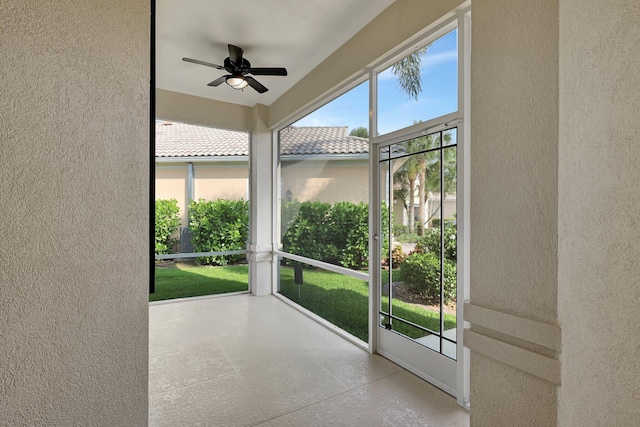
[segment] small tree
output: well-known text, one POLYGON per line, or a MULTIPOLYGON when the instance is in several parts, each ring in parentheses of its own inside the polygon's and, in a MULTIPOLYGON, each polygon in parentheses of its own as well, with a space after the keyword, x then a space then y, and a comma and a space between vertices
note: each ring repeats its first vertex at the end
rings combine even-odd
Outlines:
POLYGON ((368 128, 360 126, 351 130, 349 134, 351 136, 361 137, 364 138, 368 138, 369 136, 368 128))

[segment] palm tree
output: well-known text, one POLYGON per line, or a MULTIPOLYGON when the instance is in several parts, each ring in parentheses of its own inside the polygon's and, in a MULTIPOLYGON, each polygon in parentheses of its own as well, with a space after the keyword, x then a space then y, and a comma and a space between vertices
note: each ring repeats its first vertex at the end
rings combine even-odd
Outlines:
MULTIPOLYGON (((420 235, 426 224, 436 212, 431 213, 430 217, 426 219, 427 188, 436 189, 440 194, 440 209, 444 202, 444 195, 455 189, 456 175, 455 163, 456 159, 455 149, 446 149, 443 153, 444 165, 440 164, 440 151, 424 152, 451 141, 451 134, 447 132, 442 134, 444 141, 440 141, 439 134, 431 134, 406 142, 406 153, 416 153, 407 159, 404 164, 394 175, 394 180, 404 180, 408 181, 407 191, 403 193, 408 199, 405 206, 409 212, 409 224, 410 232, 414 233, 414 208, 415 180, 418 179, 418 195, 419 199, 418 220, 421 226, 418 230, 420 235), (444 173, 445 179, 443 191, 440 191, 441 167, 445 167, 444 173), (446 167, 453 164, 453 168, 446 167)), ((391 69, 401 88, 407 95, 417 99, 422 90, 420 71, 423 56, 431 45, 429 44, 402 59, 394 64, 391 69)))
POLYGON ((414 213, 415 193, 415 183, 417 178, 419 174, 419 165, 413 158, 409 158, 403 166, 404 171, 405 170, 408 183, 408 204, 409 227, 409 232, 413 233, 415 229, 415 217, 414 213))
MULTIPOLYGON (((416 155, 419 166, 418 182, 419 188, 419 203, 418 218, 419 222, 423 227, 430 221, 432 217, 437 211, 431 213, 430 218, 426 218, 427 189, 433 189, 440 193, 441 174, 440 170, 444 167, 444 186, 440 199, 439 210, 443 206, 444 200, 444 195, 449 193, 455 189, 455 178, 456 170, 455 166, 456 158, 455 148, 443 150, 443 158, 444 164, 441 164, 440 154, 438 150, 419 154, 416 155), (453 163, 453 168, 447 167, 453 163)), ((445 132, 442 135, 443 142, 440 141, 440 134, 432 134, 416 139, 414 145, 416 151, 424 151, 439 147, 441 143, 445 145, 449 144, 453 138, 449 132, 445 132)))
MULTIPOLYGON (((456 180, 456 157, 455 148, 444 148, 443 155, 444 164, 441 165, 440 150, 428 151, 440 147, 440 132, 411 140, 405 143, 405 150, 410 156, 406 158, 403 164, 394 174, 394 182, 397 182, 394 190, 397 197, 402 198, 405 208, 409 213, 409 230, 412 234, 415 230, 420 236, 424 227, 441 208, 431 213, 427 219, 426 214, 426 204, 429 190, 441 193, 441 168, 444 167, 444 175, 445 179, 442 190, 440 207, 442 206, 444 194, 448 194, 455 190, 456 180), (416 188, 418 192, 418 209, 417 222, 420 226, 416 227, 413 214, 416 188)), ((452 138, 451 133, 445 132, 443 136, 444 144, 450 143, 452 138)))
POLYGON ((391 70, 394 75, 397 79, 398 83, 403 91, 409 96, 415 98, 416 102, 418 100, 418 96, 422 89, 420 72, 421 74, 422 55, 425 54, 430 46, 429 44, 409 55, 392 65, 391 70))

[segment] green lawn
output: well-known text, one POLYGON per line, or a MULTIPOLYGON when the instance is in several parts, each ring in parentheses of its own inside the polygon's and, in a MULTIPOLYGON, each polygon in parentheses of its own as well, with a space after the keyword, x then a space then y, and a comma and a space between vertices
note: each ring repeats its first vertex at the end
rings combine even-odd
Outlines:
MULTIPOLYGON (((364 341, 368 341, 368 283, 348 276, 321 270, 304 270, 303 277, 304 284, 300 288, 300 297, 298 297, 298 285, 295 285, 293 269, 281 267, 280 282, 280 291, 283 295, 364 341)), ((439 313, 434 312, 394 299, 393 304, 393 311, 394 315, 435 331, 439 331, 439 313)), ((409 325, 394 321, 394 330, 416 339, 425 335, 422 331, 409 325)), ((453 328, 456 324, 455 315, 445 314, 445 329, 453 328)), ((388 306, 388 297, 383 297, 382 302, 383 306, 388 306)))
POLYGON ((197 266, 186 263, 177 263, 166 267, 155 267, 156 282, 155 293, 151 294, 149 300, 154 301, 225 293, 243 291, 248 291, 248 265, 239 265, 219 267, 197 266))
MULTIPOLYGON (((318 269, 304 270, 303 277, 304 283, 300 288, 300 297, 298 297, 298 285, 294 285, 294 272, 292 268, 281 267, 280 278, 281 294, 364 341, 368 341, 368 283, 351 277, 318 269)), ((166 267, 156 267, 156 292, 150 295, 150 301, 154 301, 244 291, 248 290, 248 265, 239 265, 219 267, 197 266, 186 263, 177 263, 166 267)), ((394 299, 392 308, 395 315, 411 322, 435 331, 439 330, 439 313, 434 312, 394 299)), ((425 335, 421 330, 397 321, 393 321, 393 329, 414 339, 425 335)), ((454 328, 456 323, 454 315, 445 314, 445 329, 454 328)), ((388 307, 388 297, 382 297, 382 307, 388 307)), ((383 282, 388 282, 388 273, 384 272, 383 282)), ((394 272, 394 281, 398 279, 394 272)))

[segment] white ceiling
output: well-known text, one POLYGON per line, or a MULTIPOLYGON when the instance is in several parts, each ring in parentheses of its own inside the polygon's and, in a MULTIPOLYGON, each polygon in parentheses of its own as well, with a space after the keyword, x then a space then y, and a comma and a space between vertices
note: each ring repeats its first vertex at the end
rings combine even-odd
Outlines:
POLYGON ((259 103, 269 105, 284 93, 391 4, 393 0, 156 0, 156 87, 172 91, 249 106, 259 103), (225 84, 209 88, 208 83, 227 73, 217 69, 182 61, 183 56, 221 65, 228 54, 227 44, 231 43, 244 49, 244 57, 255 67, 286 67, 289 76, 255 76, 269 91, 260 95, 248 86, 242 91, 235 90, 225 84))

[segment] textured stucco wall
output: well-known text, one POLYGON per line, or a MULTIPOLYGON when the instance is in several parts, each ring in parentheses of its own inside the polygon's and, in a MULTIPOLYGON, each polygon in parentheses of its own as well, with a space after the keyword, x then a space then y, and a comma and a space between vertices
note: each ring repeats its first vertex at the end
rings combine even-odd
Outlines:
POLYGON ((557 1, 499 0, 473 4, 471 84, 471 133, 471 297, 473 303, 549 322, 556 322, 557 270, 557 208, 558 38, 558 20, 557 1))
POLYGON ((106 2, 60 0, 49 2, 8 0, 0 5, 0 118, 0 201, 3 237, 0 241, 0 425, 103 425, 107 426, 147 425, 148 224, 148 165, 149 1, 118 0, 106 2))
MULTIPOLYGON (((471 264, 470 297, 473 304, 546 324, 557 324, 557 176, 558 122, 558 5, 556 0, 497 0, 473 2, 472 9, 471 101, 471 264)), ((472 347, 471 382, 471 423, 475 426, 555 425, 557 386, 479 354, 472 347)), ((527 331, 516 331, 513 336, 506 336, 487 329, 478 330, 474 324, 471 328, 484 335, 506 341, 522 354, 527 354, 535 347, 521 340, 527 331)))
POLYGON ((635 0, 568 0, 560 3, 560 78, 559 221, 559 316, 562 329, 562 381, 558 419, 562 426, 636 426, 640 421, 640 308, 640 102, 640 4, 635 0))
POLYGON ((556 421, 556 392, 549 390, 549 384, 543 380, 520 370, 505 365, 477 353, 473 353, 471 359, 471 368, 474 376, 471 385, 471 400, 470 423, 473 427, 542 427, 554 426, 556 421), (492 386, 491 392, 487 392, 487 383, 492 386))

